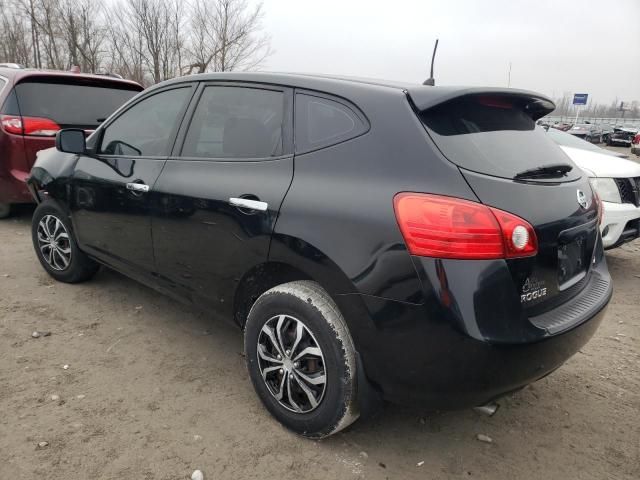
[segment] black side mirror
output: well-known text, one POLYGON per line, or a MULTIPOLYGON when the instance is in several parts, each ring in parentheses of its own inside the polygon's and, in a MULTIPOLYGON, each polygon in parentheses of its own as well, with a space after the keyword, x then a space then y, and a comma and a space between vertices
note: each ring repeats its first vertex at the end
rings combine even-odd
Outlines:
POLYGON ((80 129, 64 129, 57 132, 55 142, 56 149, 62 152, 78 154, 82 154, 86 152, 86 145, 85 132, 80 129))

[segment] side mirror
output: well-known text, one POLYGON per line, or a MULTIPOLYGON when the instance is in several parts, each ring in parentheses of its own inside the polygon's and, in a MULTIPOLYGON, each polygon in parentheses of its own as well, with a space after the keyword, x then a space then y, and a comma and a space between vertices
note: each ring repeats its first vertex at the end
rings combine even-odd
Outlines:
POLYGON ((56 149, 62 152, 77 154, 82 154, 86 152, 86 145, 85 132, 80 129, 64 129, 57 132, 55 142, 56 149))

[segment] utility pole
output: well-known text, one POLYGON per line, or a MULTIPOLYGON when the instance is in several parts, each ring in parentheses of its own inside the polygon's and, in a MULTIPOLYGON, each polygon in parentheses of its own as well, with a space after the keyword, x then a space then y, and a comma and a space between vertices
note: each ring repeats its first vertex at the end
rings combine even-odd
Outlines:
POLYGON ((511 83, 511 77, 512 63, 510 60, 509 64, 508 75, 508 83, 507 87, 509 88, 511 83))

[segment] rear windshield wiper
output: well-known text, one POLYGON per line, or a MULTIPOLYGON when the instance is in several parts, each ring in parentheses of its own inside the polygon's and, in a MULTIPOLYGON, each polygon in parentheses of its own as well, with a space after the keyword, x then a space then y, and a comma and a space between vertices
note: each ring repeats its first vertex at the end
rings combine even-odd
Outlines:
POLYGON ((564 176, 574 168, 568 164, 559 163, 557 164, 552 164, 539 167, 532 169, 525 170, 516 174, 513 179, 539 178, 544 177, 554 178, 557 177, 564 176))

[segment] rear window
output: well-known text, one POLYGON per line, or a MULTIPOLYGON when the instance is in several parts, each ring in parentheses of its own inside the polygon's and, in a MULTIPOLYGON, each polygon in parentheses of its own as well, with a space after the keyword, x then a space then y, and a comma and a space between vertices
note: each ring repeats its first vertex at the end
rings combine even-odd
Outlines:
POLYGON ((446 102, 421 113, 421 118, 434 142, 447 158, 460 167, 480 173, 506 178, 514 178, 516 174, 550 164, 567 163, 575 167, 562 180, 571 180, 580 177, 580 171, 553 141, 543 132, 536 128, 534 119, 524 112, 525 100, 506 96, 466 96, 446 102))
POLYGON ((73 126, 85 128, 96 128, 100 123, 131 98, 137 94, 138 90, 98 86, 78 85, 58 83, 22 82, 15 87, 22 116, 49 118, 54 121, 63 128, 73 126))

